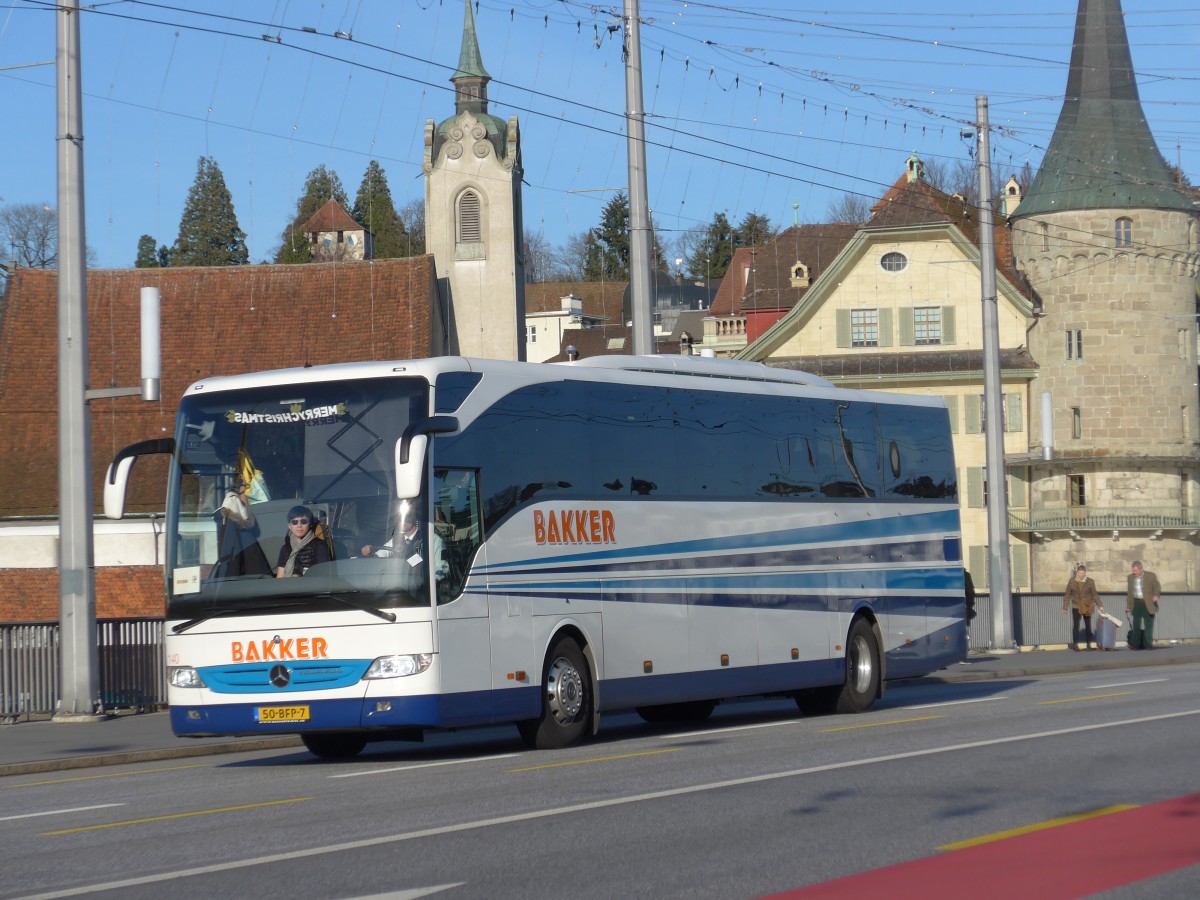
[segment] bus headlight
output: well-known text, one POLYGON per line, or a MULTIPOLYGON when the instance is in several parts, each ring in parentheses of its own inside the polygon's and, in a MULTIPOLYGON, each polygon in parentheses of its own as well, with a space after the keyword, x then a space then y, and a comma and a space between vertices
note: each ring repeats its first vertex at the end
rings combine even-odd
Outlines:
POLYGON ((403 677, 421 673, 428 669, 432 661, 432 654, 426 653, 419 654, 397 655, 381 657, 374 660, 364 675, 363 679, 390 678, 403 677))
POLYGON ((188 666, 168 667, 168 681, 171 686, 179 688, 205 688, 206 684, 195 668, 188 666))

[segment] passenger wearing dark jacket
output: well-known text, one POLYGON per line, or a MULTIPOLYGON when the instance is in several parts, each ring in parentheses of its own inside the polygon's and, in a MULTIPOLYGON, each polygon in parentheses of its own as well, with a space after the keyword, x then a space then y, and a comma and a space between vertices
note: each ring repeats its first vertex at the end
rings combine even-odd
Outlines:
POLYGON ((312 513, 306 506, 293 506, 288 512, 288 535, 280 549, 275 574, 277 578, 302 576, 310 567, 319 563, 330 561, 329 549, 325 542, 317 536, 316 524, 312 513))
POLYGON ((1127 597, 1126 608, 1131 620, 1130 645, 1131 649, 1153 650, 1153 635, 1155 616, 1158 612, 1161 590, 1159 581, 1155 573, 1143 569, 1142 563, 1139 559, 1131 564, 1131 572, 1127 578, 1127 597))

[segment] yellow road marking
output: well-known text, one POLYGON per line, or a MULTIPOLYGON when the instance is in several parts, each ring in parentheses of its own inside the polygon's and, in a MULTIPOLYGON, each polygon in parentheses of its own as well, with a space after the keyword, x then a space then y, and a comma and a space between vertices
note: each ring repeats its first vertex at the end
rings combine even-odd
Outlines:
POLYGON ((291 799, 282 800, 182 813, 118 822, 72 828, 41 833, 42 836, 62 835, 97 830, 188 818, 192 817, 275 806, 312 800, 311 796, 291 799))
POLYGON ((508 770, 512 773, 526 772, 559 767, 580 765, 658 755, 669 753, 679 752, 684 748, 667 748, 662 750, 648 751, 614 756, 562 762, 508 770))
POLYGON ((1137 692, 1132 691, 1116 692, 1089 696, 1047 701, 1040 701, 1039 705, 1052 705, 1066 703, 1078 702, 1117 697, 1130 695, 1137 692))
POLYGON ((937 847, 936 849, 946 851, 964 849, 1021 835, 1035 832, 1136 808, 1138 805, 1116 805, 1093 811, 1051 820, 948 844, 937 847))
POLYGON ((934 720, 945 717, 941 715, 935 715, 931 716, 917 717, 912 718, 882 722, 845 726, 834 728, 819 730, 819 733, 832 733, 844 731, 868 728, 881 727, 890 725, 905 724, 916 722, 934 720))
POLYGON ((210 764, 190 764, 185 765, 161 768, 150 770, 139 770, 128 772, 123 772, 74 777, 59 779, 8 785, 16 788, 34 786, 41 786, 105 778, 124 777, 132 775, 151 774, 201 767, 206 767, 210 764))

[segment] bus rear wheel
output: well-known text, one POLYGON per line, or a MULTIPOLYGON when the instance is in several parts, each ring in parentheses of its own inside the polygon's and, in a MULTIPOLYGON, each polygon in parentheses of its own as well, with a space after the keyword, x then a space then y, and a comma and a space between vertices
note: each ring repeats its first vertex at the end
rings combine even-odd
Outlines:
POLYGON ((871 709, 879 692, 881 672, 878 640, 874 630, 866 619, 860 617, 852 625, 848 636, 845 660, 845 679, 843 684, 800 691, 795 697, 798 708, 806 715, 820 715, 832 713, 857 713, 871 709))
POLYGON ((301 735, 302 741, 311 754, 323 759, 348 759, 357 756, 363 749, 367 742, 365 738, 352 734, 313 733, 301 735))
POLYGON ((588 667, 582 651, 573 639, 565 637, 556 641, 547 657, 542 680, 542 708, 540 717, 518 723, 518 728, 524 742, 533 749, 555 749, 569 746, 582 740, 592 716, 592 695, 588 667))

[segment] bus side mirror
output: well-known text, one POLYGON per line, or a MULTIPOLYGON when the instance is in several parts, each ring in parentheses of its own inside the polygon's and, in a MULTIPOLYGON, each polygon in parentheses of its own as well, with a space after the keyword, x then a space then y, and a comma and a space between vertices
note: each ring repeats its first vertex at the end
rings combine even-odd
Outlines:
POLYGON ((407 442, 403 439, 396 442, 396 495, 398 500, 410 500, 419 496, 425 467, 425 453, 429 437, 425 433, 411 436, 407 442), (403 451, 407 451, 407 459, 402 461, 403 451))
POLYGON ((175 442, 173 438, 162 438, 143 441, 126 447, 117 453, 107 469, 103 486, 103 504, 106 518, 119 520, 123 518, 129 474, 134 463, 139 456, 159 453, 174 454, 175 442))
POLYGON ((105 517, 109 519, 119 520, 123 518, 127 487, 129 473, 136 458, 131 456, 109 464, 105 477, 103 488, 103 504, 105 517))
POLYGON ((419 496, 425 468, 426 454, 428 446, 428 435, 451 433, 459 430, 459 421, 455 416, 437 415, 411 424, 397 442, 395 448, 395 466, 396 496, 398 500, 414 499, 419 496))

